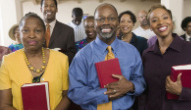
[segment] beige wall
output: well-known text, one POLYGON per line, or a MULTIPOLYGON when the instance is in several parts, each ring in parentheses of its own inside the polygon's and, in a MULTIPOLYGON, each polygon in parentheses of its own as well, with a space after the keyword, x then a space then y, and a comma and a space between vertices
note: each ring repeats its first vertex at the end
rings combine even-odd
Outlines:
MULTIPOLYGON (((20 18, 26 13, 31 11, 36 13, 42 17, 42 13, 40 11, 40 5, 34 5, 32 1, 33 0, 0 0, 0 45, 8 46, 9 45, 13 42, 8 36, 8 31, 12 25, 18 23, 19 19, 20 18), (19 6, 18 1, 21 1, 21 7, 19 6), (21 8, 18 9, 18 6, 19 7, 21 8)), ((98 0, 87 0, 80 3, 78 3, 75 1, 70 1, 60 2, 59 6, 58 4, 58 9, 57 18, 58 20, 64 23, 67 23, 71 21, 71 12, 74 7, 81 7, 84 11, 85 14, 93 15, 95 9, 100 3, 99 4, 98 0)), ((159 4, 157 2, 149 1, 144 2, 140 2, 140 0, 129 0, 124 2, 120 2, 116 0, 107 0, 107 2, 113 4, 117 9, 119 13, 126 10, 130 10, 136 14, 138 13, 138 11, 143 9, 148 10, 152 5, 157 4, 159 4)), ((191 16, 190 9, 191 11, 191 0, 184 0, 183 13, 183 18, 187 16, 191 16)), ((139 24, 137 22, 135 27, 139 24)))
MULTIPOLYGON (((58 4, 58 9, 57 18, 58 20, 64 23, 69 23, 71 20, 71 13, 73 8, 76 7, 80 7, 84 10, 84 14, 85 14, 93 15, 96 7, 101 4, 96 0, 89 0, 78 3, 75 1, 70 1, 60 2, 59 6, 58 4)), ((109 3, 114 5, 117 9, 119 13, 126 10, 130 10, 136 14, 138 13, 138 11, 143 9, 147 10, 154 4, 159 4, 159 2, 154 2, 150 1, 145 2, 141 2, 138 0, 131 0, 124 2, 120 2, 116 0, 107 0, 107 2, 102 2, 105 3, 109 3)), ((23 3, 23 12, 24 14, 32 10, 42 17, 42 13, 40 11, 40 5, 32 5, 34 4, 30 1, 23 3)))

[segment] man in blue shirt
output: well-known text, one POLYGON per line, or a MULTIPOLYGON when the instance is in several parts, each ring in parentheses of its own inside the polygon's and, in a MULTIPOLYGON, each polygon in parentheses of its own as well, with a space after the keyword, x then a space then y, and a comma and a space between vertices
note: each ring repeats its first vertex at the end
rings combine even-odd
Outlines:
POLYGON ((98 35, 95 41, 94 40, 77 53, 70 66, 69 70, 70 88, 69 86, 68 96, 73 102, 79 105, 86 110, 97 110, 97 105, 105 103, 112 101, 112 110, 118 110, 120 109, 125 110, 130 109, 134 102, 136 96, 140 95, 144 91, 145 87, 145 82, 142 75, 143 71, 142 62, 139 53, 135 47, 131 45, 116 38, 116 32, 118 24, 118 15, 117 11, 113 5, 107 4, 102 4, 96 8, 94 15, 95 21, 95 25, 96 31, 98 35), (105 57, 108 52, 106 49, 108 46, 112 46, 112 52, 114 53, 115 57, 119 59, 120 67, 123 75, 114 75, 112 76, 120 80, 113 83, 108 84, 105 88, 100 88, 99 80, 97 74, 95 66, 96 62, 104 61, 105 57))

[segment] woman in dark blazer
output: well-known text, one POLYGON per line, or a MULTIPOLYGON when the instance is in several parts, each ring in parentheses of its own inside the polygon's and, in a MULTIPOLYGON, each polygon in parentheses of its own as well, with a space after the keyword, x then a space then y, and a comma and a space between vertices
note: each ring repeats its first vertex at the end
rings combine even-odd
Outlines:
POLYGON ((122 32, 122 36, 119 37, 119 39, 120 39, 131 44, 135 46, 141 55, 142 55, 142 53, 147 47, 147 39, 143 38, 144 37, 136 36, 132 31, 132 30, 136 21, 136 18, 134 14, 130 11, 124 11, 126 12, 122 12, 119 16, 119 23, 121 24, 119 24, 121 32, 122 32))

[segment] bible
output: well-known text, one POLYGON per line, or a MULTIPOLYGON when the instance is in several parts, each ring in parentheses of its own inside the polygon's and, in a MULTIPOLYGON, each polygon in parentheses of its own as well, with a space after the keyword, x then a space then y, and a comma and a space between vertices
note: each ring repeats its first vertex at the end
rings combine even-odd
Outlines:
MULTIPOLYGON (((177 82, 177 78, 178 74, 182 73, 181 77, 182 87, 184 87, 191 88, 191 79, 190 81, 191 77, 191 64, 186 64, 188 65, 182 65, 172 66, 171 71, 170 79, 175 82, 176 80, 177 82)), ((179 96, 174 94, 172 94, 168 92, 167 93, 167 99, 178 99, 179 96)))
POLYGON ((22 95, 23 105, 24 110, 50 110, 49 93, 49 89, 48 82, 42 82, 40 83, 31 83, 22 85, 21 90, 22 95))
POLYGON ((118 81, 118 79, 113 77, 112 78, 112 74, 115 74, 122 75, 119 62, 118 58, 113 58, 115 59, 107 60, 95 63, 96 68, 98 77, 100 84, 101 88, 105 88, 103 87, 108 84, 113 82, 118 81))

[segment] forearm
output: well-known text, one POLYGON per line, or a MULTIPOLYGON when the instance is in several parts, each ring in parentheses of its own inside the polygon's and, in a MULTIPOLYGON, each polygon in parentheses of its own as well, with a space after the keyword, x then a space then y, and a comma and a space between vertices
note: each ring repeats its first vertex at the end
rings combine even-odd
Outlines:
POLYGON ((67 110, 69 107, 71 102, 70 101, 68 97, 66 95, 65 98, 64 96, 58 105, 55 110, 67 110))

